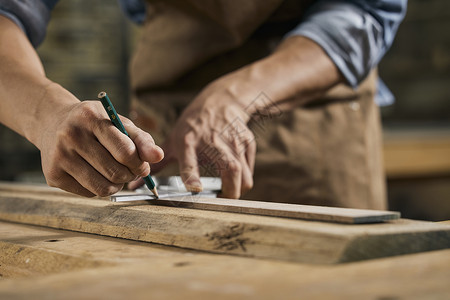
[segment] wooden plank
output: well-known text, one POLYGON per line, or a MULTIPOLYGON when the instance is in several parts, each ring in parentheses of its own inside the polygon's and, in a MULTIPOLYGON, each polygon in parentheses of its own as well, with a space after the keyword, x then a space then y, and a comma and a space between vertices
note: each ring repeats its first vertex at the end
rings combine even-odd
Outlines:
POLYGON ((240 213, 267 216, 281 217, 298 219, 322 221, 354 224, 375 223, 390 220, 399 219, 401 213, 395 212, 331 207, 304 205, 282 203, 228 199, 199 197, 195 195, 191 195, 179 197, 162 196, 158 199, 151 195, 119 195, 111 197, 113 202, 120 202, 124 199, 135 200, 148 200, 152 204, 177 207, 217 211, 240 213))
MULTIPOLYGON (((138 193, 126 192, 122 192, 110 198, 116 202, 121 202, 123 198, 129 198, 141 200, 151 200, 151 204, 168 206, 207 210, 250 214, 290 218, 333 222, 359 224, 366 223, 375 223, 390 220, 399 219, 401 213, 395 212, 360 209, 356 209, 303 205, 298 205, 283 203, 239 200, 218 198, 209 198, 193 196, 171 198, 170 196, 157 199, 150 195, 143 195, 138 193)), ((78 197, 75 195, 69 194, 61 190, 41 185, 29 185, 0 182, 0 192, 22 193, 24 191, 31 193, 37 193, 41 195, 60 195, 64 197, 78 197)), ((131 205, 138 205, 135 203, 127 203, 131 205)))
POLYGON ((376 224, 365 224, 355 225, 319 222, 211 211, 205 211, 175 207, 168 207, 136 203, 116 204, 104 199, 89 199, 75 196, 62 192, 36 193, 36 187, 33 192, 27 192, 25 186, 22 192, 7 188, 0 190, 0 219, 3 220, 52 227, 148 242, 218 253, 223 253, 301 262, 328 264, 362 260, 395 255, 440 249, 450 247, 450 226, 426 222, 399 220, 376 224))
MULTIPOLYGON (((22 250, 11 254, 5 262, 18 264, 24 270, 33 270, 32 274, 23 274, 29 278, 0 279, 0 299, 184 299, 228 299, 232 298, 259 299, 448 299, 450 295, 448 280, 450 276, 450 250, 445 250, 332 266, 303 264, 193 252, 150 244, 33 226, 0 222, 0 245, 5 244, 22 250), (64 260, 58 260, 61 255, 80 261, 82 268, 71 264, 66 269, 64 260), (97 267, 93 264, 82 264, 86 261, 97 262, 97 267), (48 238, 61 240, 58 242, 47 242, 48 238)), ((3 260, 0 272, 4 272, 3 260)))

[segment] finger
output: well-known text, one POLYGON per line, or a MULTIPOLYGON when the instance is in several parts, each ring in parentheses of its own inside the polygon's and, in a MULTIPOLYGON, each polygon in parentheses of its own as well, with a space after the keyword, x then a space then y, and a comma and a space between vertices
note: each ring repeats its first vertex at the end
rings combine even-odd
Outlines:
POLYGON ((228 198, 238 199, 240 196, 242 180, 242 170, 241 163, 233 157, 228 159, 225 163, 226 167, 220 172, 220 176, 222 180, 222 188, 221 197, 228 198))
POLYGON ((137 176, 131 172, 128 168, 116 161, 112 155, 96 140, 92 140, 81 144, 77 150, 81 157, 83 158, 93 167, 108 180, 114 183, 125 183, 137 179, 137 176))
POLYGON ((224 144, 221 151, 225 154, 229 162, 227 167, 224 172, 226 174, 221 178, 225 181, 222 192, 225 197, 237 198, 249 191, 253 186, 253 171, 255 158, 256 146, 254 142, 254 137, 250 131, 246 131, 247 134, 243 134, 235 137, 235 138, 227 140, 222 140, 224 144), (240 184, 236 181, 241 180, 240 184))
POLYGON ((256 142, 253 137, 253 139, 247 144, 247 147, 245 153, 246 160, 251 172, 251 173, 253 177, 254 171, 255 162, 256 156, 256 142))
MULTIPOLYGON (((163 144, 162 148, 164 151, 165 155, 163 159, 159 162, 151 165, 151 173, 154 174, 158 173, 160 171, 168 165, 176 160, 174 156, 173 155, 173 151, 171 151, 171 147, 169 145, 169 141, 167 141, 163 144)), ((133 190, 138 188, 142 186, 145 182, 140 178, 138 179, 133 181, 128 184, 127 188, 133 190)))
POLYGON ((152 174, 155 174, 159 172, 172 162, 176 161, 176 156, 175 158, 173 148, 171 145, 171 138, 168 138, 162 145, 161 147, 164 153, 164 156, 162 160, 156 163, 151 164, 151 170, 152 174))
POLYGON ((98 140, 106 149, 116 161, 125 166, 135 175, 140 177, 147 176, 150 171, 148 163, 140 159, 137 148, 133 141, 113 125, 107 118, 98 122, 98 124, 93 131, 98 140))
POLYGON ((136 146, 140 159, 147 162, 152 163, 156 163, 160 161, 164 158, 164 152, 160 147, 155 144, 154 140, 150 134, 144 131, 136 126, 128 119, 124 117, 121 117, 124 125, 130 137, 136 146))
POLYGON ((96 195, 86 189, 80 184, 72 177, 66 173, 65 174, 58 177, 57 181, 47 181, 48 185, 53 187, 57 187, 68 192, 80 195, 81 196, 88 197, 90 198, 95 196, 96 195))
MULTIPOLYGON (((229 145, 232 150, 232 152, 238 160, 241 166, 242 171, 241 182, 241 195, 249 191, 253 186, 253 175, 252 166, 248 163, 254 163, 254 153, 250 152, 255 150, 252 147, 254 138, 252 134, 245 134, 236 138, 229 140, 229 145)), ((249 129, 246 133, 250 133, 249 129)))
POLYGON ((236 199, 240 197, 241 193, 242 177, 242 171, 243 169, 241 161, 237 158, 233 152, 232 148, 228 145, 220 141, 220 139, 216 139, 213 146, 215 149, 212 153, 217 153, 213 162, 218 170, 220 174, 222 181, 222 191, 220 196, 226 198, 232 198, 236 199))
POLYGON ((115 184, 109 181, 99 173, 80 156, 75 154, 70 160, 64 160, 62 163, 62 167, 68 175, 72 176, 80 185, 92 193, 99 196, 105 197, 113 194, 119 191, 123 188, 123 184, 115 184))
MULTIPOLYGON (((163 160, 158 163, 152 165, 151 168, 151 173, 154 174, 158 173, 160 171, 169 164, 176 160, 172 157, 165 157, 163 160)), ((145 183, 142 179, 143 178, 138 178, 138 179, 131 181, 128 185, 128 189, 136 189, 140 187, 145 183)))
POLYGON ((185 186, 188 191, 197 192, 201 192, 203 188, 200 179, 196 150, 192 143, 191 136, 186 134, 185 139, 185 144, 183 149, 181 149, 179 160, 180 175, 185 186))
POLYGON ((240 159, 241 163, 244 167, 243 169, 242 182, 241 191, 241 195, 243 195, 253 188, 254 183, 253 178, 255 160, 256 150, 256 143, 253 139, 248 142, 246 146, 245 150, 240 153, 240 159))
POLYGON ((253 175, 250 167, 248 164, 246 152, 242 152, 239 156, 239 160, 242 167, 241 189, 241 195, 242 195, 248 192, 253 186, 253 175))

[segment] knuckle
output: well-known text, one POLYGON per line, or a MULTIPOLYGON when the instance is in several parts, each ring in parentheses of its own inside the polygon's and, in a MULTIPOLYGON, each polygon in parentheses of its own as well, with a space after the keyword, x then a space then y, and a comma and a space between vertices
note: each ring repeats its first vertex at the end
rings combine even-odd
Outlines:
POLYGON ((130 140, 126 142, 120 142, 117 146, 117 157, 119 161, 120 162, 125 165, 130 166, 134 160, 134 156, 136 155, 136 148, 134 144, 130 140))
POLYGON ((137 176, 142 175, 148 172, 150 172, 150 168, 148 163, 143 163, 136 168, 132 170, 132 173, 137 176))
POLYGON ((133 122, 131 120, 124 116, 120 115, 120 119, 124 126, 127 127, 131 126, 135 126, 133 122))
POLYGON ((105 188, 100 188, 100 187, 96 189, 95 194, 101 197, 106 197, 110 195, 113 193, 110 194, 109 192, 109 189, 105 188))
POLYGON ((101 197, 106 197, 111 195, 121 190, 121 189, 123 185, 97 185, 95 188, 95 194, 101 197))
POLYGON ((56 145, 55 150, 53 153, 52 158, 52 162, 56 163, 68 160, 69 158, 69 152, 66 148, 67 145, 62 142, 64 141, 58 141, 56 145))
POLYGON ((45 179, 47 183, 50 187, 60 187, 61 185, 61 180, 62 174, 56 169, 52 168, 49 170, 44 170, 44 173, 45 179))
POLYGON ((117 184, 126 182, 130 179, 126 171, 122 168, 116 167, 117 166, 112 166, 107 169, 108 179, 112 182, 117 184))
POLYGON ((101 123, 110 124, 112 122, 104 122, 105 118, 101 113, 96 104, 92 103, 94 101, 84 101, 79 104, 77 108, 73 111, 67 124, 70 132, 70 130, 75 130, 82 133, 86 131, 91 131, 96 128, 102 129, 101 123))
POLYGON ((82 120, 87 120, 89 121, 99 117, 99 113, 97 107, 90 101, 84 101, 86 102, 81 102, 76 113, 77 113, 77 117, 81 119, 82 120))
POLYGON ((108 189, 104 188, 98 188, 95 190, 95 194, 101 197, 106 197, 112 194, 112 193, 110 194, 108 189))
POLYGON ((108 195, 111 195, 116 193, 122 190, 124 186, 124 184, 116 184, 118 185, 114 185, 110 187, 108 191, 108 195))
POLYGON ((255 138, 255 136, 253 132, 247 127, 248 130, 246 130, 245 135, 246 138, 249 143, 253 142, 255 138))
POLYGON ((52 176, 56 176, 57 178, 61 178, 65 172, 64 170, 68 170, 77 166, 74 161, 74 151, 70 149, 66 149, 67 145, 57 145, 57 147, 53 153, 49 161, 48 165, 48 169, 52 176))
POLYGON ((78 143, 82 140, 84 134, 83 130, 79 125, 75 124, 71 124, 69 125, 64 127, 57 131, 58 144, 57 145, 58 148, 63 148, 73 144, 78 143))
POLYGON ((188 133, 184 135, 182 139, 182 142, 185 147, 189 147, 193 145, 195 141, 195 139, 192 133, 188 133))
POLYGON ((229 161, 228 164, 227 168, 228 170, 231 174, 239 174, 241 172, 242 168, 240 164, 238 162, 234 161, 229 161))
POLYGON ((247 151, 249 151, 253 154, 254 153, 256 153, 256 149, 257 149, 256 145, 256 141, 254 139, 253 137, 253 139, 248 141, 247 146, 247 151))
POLYGON ((253 187, 253 180, 251 179, 247 179, 249 180, 244 180, 242 183, 242 190, 245 192, 251 190, 253 187))
POLYGON ((46 182, 48 186, 53 187, 59 187, 58 180, 54 180, 56 179, 49 176, 46 177, 46 182))

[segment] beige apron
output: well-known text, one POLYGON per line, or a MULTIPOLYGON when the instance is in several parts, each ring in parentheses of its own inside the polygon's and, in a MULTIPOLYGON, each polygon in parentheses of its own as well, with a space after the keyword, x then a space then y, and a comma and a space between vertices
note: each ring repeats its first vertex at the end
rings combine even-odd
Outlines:
MULTIPOLYGON (((141 39, 131 64, 132 103, 130 115, 137 125, 150 132, 158 143, 162 143, 169 134, 178 116, 204 86, 218 77, 270 54, 286 32, 297 25, 306 6, 313 1, 253 0, 240 1, 218 0, 203 1, 199 0, 169 1, 148 1, 147 16, 141 39)), ((270 201, 359 208, 386 209, 384 176, 381 155, 381 136, 379 112, 374 100, 376 73, 372 73, 356 91, 343 84, 332 89, 316 104, 271 115, 263 121, 253 121, 248 124, 256 136, 257 150, 253 189, 242 198, 270 201)), ((165 175, 175 175, 176 168, 167 168, 165 175)), ((255 99, 264 95, 255 95, 255 99)))

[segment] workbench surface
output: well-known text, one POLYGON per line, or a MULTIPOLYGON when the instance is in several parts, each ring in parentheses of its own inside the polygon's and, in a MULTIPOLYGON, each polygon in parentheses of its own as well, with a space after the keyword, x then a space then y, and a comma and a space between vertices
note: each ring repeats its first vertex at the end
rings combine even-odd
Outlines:
POLYGON ((336 265, 314 265, 205 253, 153 244, 14 223, 0 222, 0 272, 2 276, 0 283, 0 299, 9 299, 223 299, 227 298, 326 299, 335 298, 346 299, 450 299, 450 250, 444 250, 336 265))
POLYGON ((446 224, 405 220, 390 221, 378 224, 353 225, 308 221, 220 212, 208 212, 176 207, 162 207, 149 205, 113 206, 103 199, 87 199, 68 195, 57 191, 26 186, 21 187, 0 184, 0 237, 0 299, 215 299, 229 298, 326 299, 332 298, 353 299, 450 299, 450 226, 446 224))

